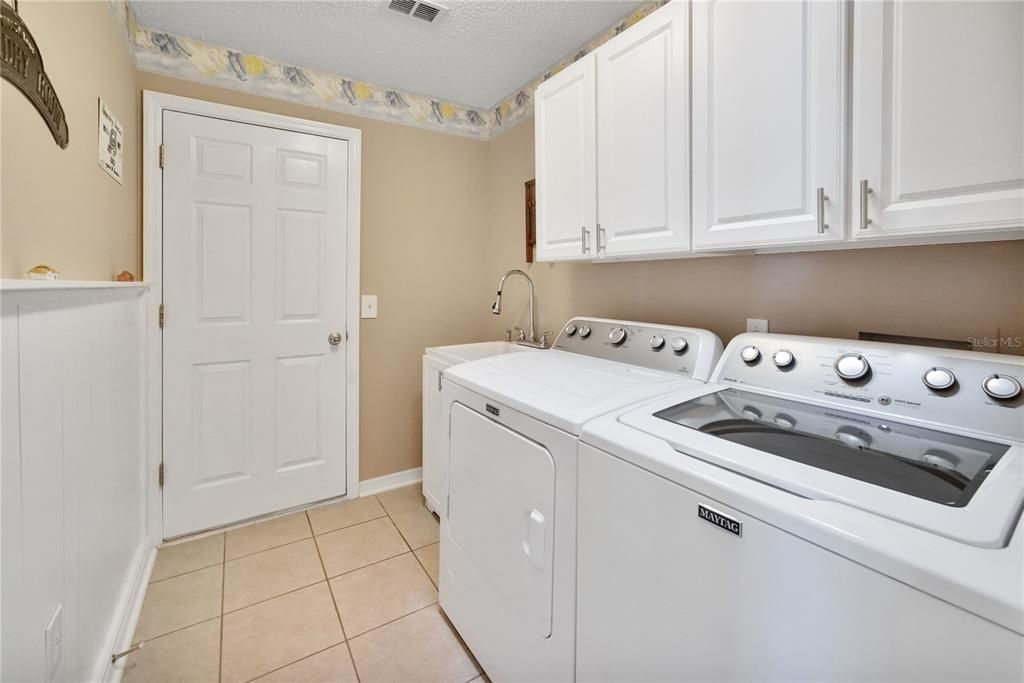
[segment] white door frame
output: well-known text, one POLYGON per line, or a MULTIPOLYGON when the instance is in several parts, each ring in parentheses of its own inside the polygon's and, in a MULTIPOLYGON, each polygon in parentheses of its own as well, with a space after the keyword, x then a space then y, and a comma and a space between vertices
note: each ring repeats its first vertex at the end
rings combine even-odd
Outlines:
POLYGON ((162 170, 160 166, 160 147, 163 136, 163 112, 173 111, 343 140, 348 143, 348 211, 346 281, 346 408, 346 498, 359 497, 359 349, 361 130, 268 113, 151 91, 143 91, 143 279, 149 283, 146 311, 146 421, 145 428, 147 513, 149 538, 157 545, 163 540, 162 492, 158 483, 158 472, 162 459, 163 384, 162 379, 163 340, 159 325, 159 306, 163 299, 162 237, 163 233, 162 170))

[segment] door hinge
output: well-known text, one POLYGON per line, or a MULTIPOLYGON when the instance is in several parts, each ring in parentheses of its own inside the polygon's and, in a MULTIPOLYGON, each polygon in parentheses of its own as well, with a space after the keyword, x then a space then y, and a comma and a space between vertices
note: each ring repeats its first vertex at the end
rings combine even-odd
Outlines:
POLYGON ((451 515, 450 510, 450 508, 451 498, 449 494, 446 498, 446 518, 450 520, 451 515))
POLYGON ((437 377, 437 389, 439 392, 442 391, 442 384, 443 372, 442 370, 438 370, 437 377))
POLYGON ((161 303, 158 309, 158 318, 159 328, 163 329, 165 325, 165 305, 161 303))
POLYGON ((158 484, 160 488, 164 488, 165 478, 165 470, 164 463, 160 463, 158 470, 158 484))
POLYGON ((162 142, 159 147, 159 167, 163 170, 165 163, 165 146, 162 142))

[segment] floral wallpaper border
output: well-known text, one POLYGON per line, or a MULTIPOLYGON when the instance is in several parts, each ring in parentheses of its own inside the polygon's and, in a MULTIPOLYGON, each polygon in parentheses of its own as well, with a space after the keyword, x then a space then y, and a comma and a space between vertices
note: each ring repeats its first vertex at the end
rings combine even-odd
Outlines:
POLYGON ((285 63, 136 24, 133 12, 125 0, 109 0, 116 19, 126 31, 140 69, 326 109, 483 140, 492 138, 532 115, 534 91, 538 85, 665 4, 669 0, 649 0, 552 67, 502 100, 491 110, 482 110, 428 96, 390 89, 353 78, 285 63))

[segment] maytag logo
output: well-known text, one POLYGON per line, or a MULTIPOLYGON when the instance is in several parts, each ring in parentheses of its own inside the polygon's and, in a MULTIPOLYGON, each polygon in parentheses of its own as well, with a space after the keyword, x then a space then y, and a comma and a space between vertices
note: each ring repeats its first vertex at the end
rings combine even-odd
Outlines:
POLYGON ((495 416, 500 416, 500 409, 490 404, 485 404, 485 408, 487 412, 495 416))
POLYGON ((718 512, 701 504, 698 504, 698 517, 735 535, 742 537, 742 522, 718 512))

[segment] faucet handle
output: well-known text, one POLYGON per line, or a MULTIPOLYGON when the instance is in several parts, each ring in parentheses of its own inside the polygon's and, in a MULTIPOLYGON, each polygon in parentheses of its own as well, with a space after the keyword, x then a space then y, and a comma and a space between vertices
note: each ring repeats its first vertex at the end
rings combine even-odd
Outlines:
POLYGON ((550 331, 546 331, 541 334, 540 344, 541 348, 548 348, 550 344, 550 338, 554 333, 550 331))
POLYGON ((517 341, 526 341, 526 331, 516 325, 515 329, 517 334, 517 341))
POLYGON ((511 342, 512 340, 512 330, 508 327, 505 331, 505 341, 507 342, 511 342))

